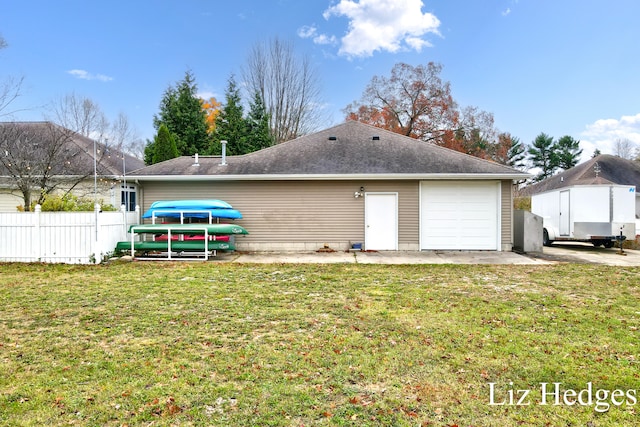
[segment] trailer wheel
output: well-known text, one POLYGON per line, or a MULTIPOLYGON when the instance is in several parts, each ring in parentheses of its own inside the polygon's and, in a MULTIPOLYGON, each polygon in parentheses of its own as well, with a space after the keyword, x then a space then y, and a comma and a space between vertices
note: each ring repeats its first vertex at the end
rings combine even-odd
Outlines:
POLYGON ((546 229, 543 229, 543 246, 552 246, 550 245, 554 242, 550 240, 549 237, 548 233, 546 229))
POLYGON ((604 243, 604 247, 607 248, 612 248, 614 245, 614 241, 612 240, 606 240, 604 243))
POLYGON ((599 247, 603 245, 603 241, 599 240, 593 240, 592 243, 594 246, 595 247, 599 247))

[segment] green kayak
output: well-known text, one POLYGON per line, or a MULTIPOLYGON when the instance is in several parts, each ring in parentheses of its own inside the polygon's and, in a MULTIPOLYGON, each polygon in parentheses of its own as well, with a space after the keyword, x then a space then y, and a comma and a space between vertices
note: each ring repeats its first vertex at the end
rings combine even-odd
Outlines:
POLYGON ((206 230, 208 235, 236 235, 249 234, 243 227, 235 224, 202 224, 148 224, 132 225, 129 229, 130 233, 168 234, 170 230, 171 234, 187 234, 191 235, 198 234, 204 234, 206 230))

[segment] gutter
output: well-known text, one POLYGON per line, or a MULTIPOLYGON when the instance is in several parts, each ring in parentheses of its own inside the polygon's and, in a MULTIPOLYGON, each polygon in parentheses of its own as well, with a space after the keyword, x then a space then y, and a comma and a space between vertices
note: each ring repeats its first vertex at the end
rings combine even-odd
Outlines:
POLYGON ((348 180, 508 180, 519 180, 528 178, 534 175, 522 173, 486 174, 465 173, 461 174, 451 173, 443 174, 315 174, 311 175, 307 174, 277 174, 227 175, 129 175, 129 178, 141 181, 178 181, 182 182, 195 181, 312 181, 329 180, 327 181, 348 180))

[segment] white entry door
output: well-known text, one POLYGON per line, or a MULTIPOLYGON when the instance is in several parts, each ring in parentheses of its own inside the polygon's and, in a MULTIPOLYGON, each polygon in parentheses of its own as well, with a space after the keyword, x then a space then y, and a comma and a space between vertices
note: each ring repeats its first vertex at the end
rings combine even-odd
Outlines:
POLYGON ((365 250, 397 250, 398 246, 398 197, 397 193, 365 193, 365 250))

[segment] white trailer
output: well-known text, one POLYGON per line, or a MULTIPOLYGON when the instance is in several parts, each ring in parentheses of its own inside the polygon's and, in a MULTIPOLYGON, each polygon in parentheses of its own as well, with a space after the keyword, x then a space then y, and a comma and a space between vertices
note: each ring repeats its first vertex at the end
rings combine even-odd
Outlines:
POLYGON ((622 235, 626 239, 635 239, 636 231, 635 223, 636 191, 635 186, 627 185, 577 185, 553 190, 533 195, 531 201, 531 212, 543 218, 543 244, 548 247, 555 241, 573 241, 590 242, 597 246, 612 247, 615 241, 622 235))

